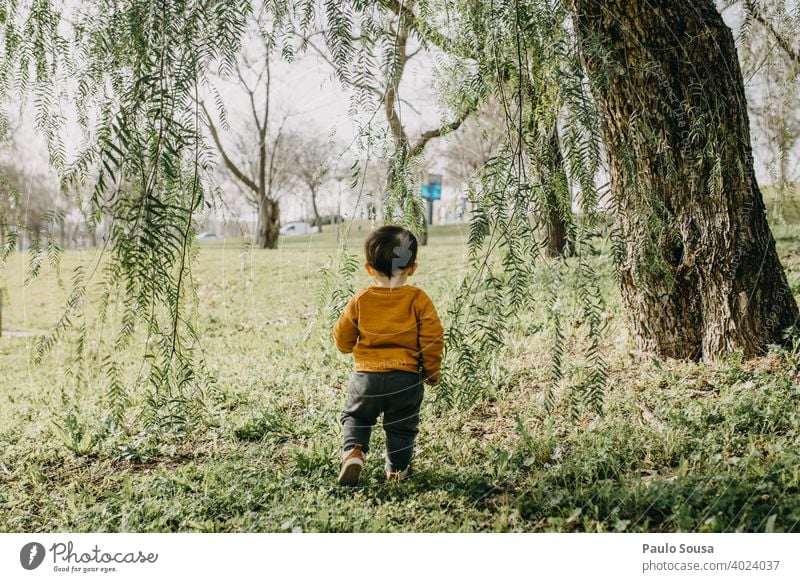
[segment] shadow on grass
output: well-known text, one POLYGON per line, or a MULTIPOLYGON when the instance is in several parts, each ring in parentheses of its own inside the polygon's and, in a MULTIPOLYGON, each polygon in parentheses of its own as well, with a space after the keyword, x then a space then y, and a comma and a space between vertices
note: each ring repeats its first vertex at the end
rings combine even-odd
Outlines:
POLYGON ((367 497, 384 502, 391 502, 437 494, 460 500, 468 504, 476 504, 502 491, 499 487, 492 484, 486 475, 453 471, 438 471, 424 468, 415 471, 409 478, 401 482, 393 482, 387 481, 382 471, 368 470, 357 487, 335 487, 332 493, 337 498, 350 496, 355 491, 360 491, 367 497))

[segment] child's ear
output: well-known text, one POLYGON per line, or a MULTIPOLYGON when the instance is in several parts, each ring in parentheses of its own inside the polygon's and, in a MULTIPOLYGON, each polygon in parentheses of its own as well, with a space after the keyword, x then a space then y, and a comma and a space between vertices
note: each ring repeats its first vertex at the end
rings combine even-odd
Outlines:
POLYGON ((370 276, 375 276, 375 271, 371 266, 369 263, 365 263, 364 266, 365 269, 370 276))
POLYGON ((411 267, 407 269, 407 276, 409 276, 413 275, 417 268, 418 264, 415 262, 411 267))

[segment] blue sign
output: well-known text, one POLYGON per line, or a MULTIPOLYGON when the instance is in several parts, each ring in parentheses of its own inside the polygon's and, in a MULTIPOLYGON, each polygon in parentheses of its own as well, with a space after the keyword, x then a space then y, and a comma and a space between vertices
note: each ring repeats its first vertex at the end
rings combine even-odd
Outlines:
POLYGON ((426 200, 441 200, 442 180, 442 175, 429 174, 427 183, 422 184, 421 190, 422 198, 426 200))

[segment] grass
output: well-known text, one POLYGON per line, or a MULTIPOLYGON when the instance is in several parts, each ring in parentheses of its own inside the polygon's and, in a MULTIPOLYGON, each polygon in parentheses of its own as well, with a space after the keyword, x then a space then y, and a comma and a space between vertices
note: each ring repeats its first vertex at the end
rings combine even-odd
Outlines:
MULTIPOLYGON (((603 415, 570 419, 566 394, 580 374, 580 310, 566 308, 568 376, 556 394, 556 409, 548 415, 542 402, 547 380, 548 346, 539 330, 545 322, 537 285, 531 313, 522 314, 501 357, 508 379, 492 396, 467 409, 443 409, 430 389, 423 410, 414 479, 400 485, 382 480, 382 435, 376 430, 362 487, 347 490, 335 486, 341 436, 338 421, 352 362, 332 349, 328 328, 314 314, 321 270, 336 244, 331 228, 321 235, 285 239, 278 251, 244 251, 240 240, 203 242, 196 270, 202 350, 219 381, 206 396, 209 412, 185 438, 163 439, 138 430, 134 417, 126 418, 126 431, 115 431, 107 421, 106 380, 99 370, 99 342, 113 340, 114 320, 102 325, 89 318, 90 340, 81 374, 72 374, 70 342, 60 342, 38 367, 32 363, 34 337, 22 334, 0 337, 0 531, 800 531, 800 349, 776 349, 760 360, 743 362, 735 355, 714 365, 640 360, 632 354, 606 256, 593 257, 607 303, 608 334, 603 345, 611 370, 603 415)), ((9 294, 3 313, 4 329, 46 330, 58 319, 68 291, 70 271, 80 264, 94 265, 95 250, 64 252, 61 267, 62 289, 51 269, 28 286, 23 285, 25 256, 13 256, 6 272, 9 294)), ((443 313, 468 262, 464 230, 452 226, 432 228, 430 245, 421 250, 415 283, 425 288, 443 313)), ((775 233, 793 291, 800 292, 800 244, 791 225, 779 225, 775 233)), ((114 356, 130 375, 138 368, 139 345, 114 356)), ((350 232, 351 248, 358 253, 365 229, 350 232)), ((142 395, 131 394, 133 412, 142 395)))

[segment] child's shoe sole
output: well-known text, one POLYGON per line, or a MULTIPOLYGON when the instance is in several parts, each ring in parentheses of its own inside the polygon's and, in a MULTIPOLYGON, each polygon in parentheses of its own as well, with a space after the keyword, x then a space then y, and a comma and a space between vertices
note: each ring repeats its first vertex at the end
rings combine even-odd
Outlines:
POLYGON ((339 475, 338 480, 339 485, 346 486, 354 486, 358 484, 364 464, 363 460, 359 458, 351 458, 344 462, 339 475))

